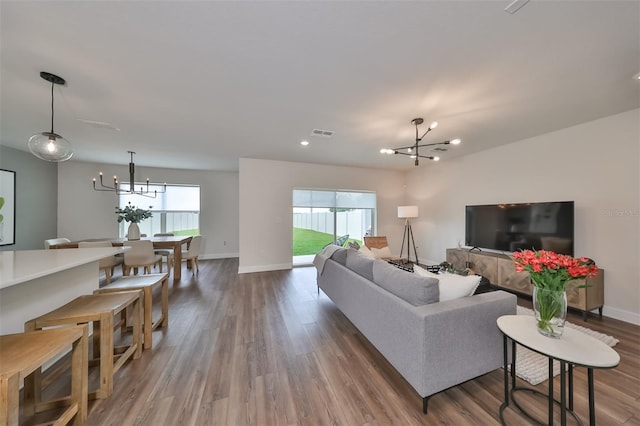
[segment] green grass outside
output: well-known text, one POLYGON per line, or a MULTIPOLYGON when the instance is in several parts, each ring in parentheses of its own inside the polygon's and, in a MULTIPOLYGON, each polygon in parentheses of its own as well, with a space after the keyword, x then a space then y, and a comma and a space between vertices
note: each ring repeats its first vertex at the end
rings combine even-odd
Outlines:
POLYGON ((197 229, 191 229, 189 230, 173 231, 174 235, 177 236, 192 236, 199 235, 199 230, 197 229))
MULTIPOLYGON (((331 243, 334 239, 332 234, 324 233, 307 229, 293 228, 293 256, 310 255, 319 253, 325 245, 331 243)), ((348 241, 354 241, 362 244, 360 240, 350 239, 348 241)))

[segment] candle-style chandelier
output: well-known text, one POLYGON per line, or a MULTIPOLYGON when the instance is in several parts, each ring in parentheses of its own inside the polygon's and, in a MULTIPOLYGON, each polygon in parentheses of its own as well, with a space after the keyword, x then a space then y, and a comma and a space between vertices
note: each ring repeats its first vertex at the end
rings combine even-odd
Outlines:
POLYGON ((424 144, 420 144, 423 138, 432 130, 438 126, 438 122, 435 121, 431 123, 427 130, 420 136, 419 135, 418 126, 424 123, 423 118, 414 118, 411 122, 415 127, 416 134, 415 139, 415 144, 408 146, 390 149, 384 148, 380 150, 380 153, 385 154, 397 154, 410 156, 411 158, 415 158, 415 166, 419 166, 419 158, 424 158, 435 161, 439 161, 439 157, 435 156, 427 156, 419 154, 419 148, 441 145, 457 145, 461 143, 461 139, 454 139, 436 143, 424 144))
POLYGON ((166 181, 163 185, 151 184, 148 178, 146 179, 146 183, 141 185, 137 191, 135 188, 135 165, 133 161, 133 157, 136 153, 132 151, 126 151, 130 154, 129 173, 129 189, 125 188, 125 183, 119 182, 117 176, 113 176, 113 186, 105 185, 103 181, 103 172, 99 173, 99 186, 97 186, 96 178, 93 178, 93 189, 96 191, 101 191, 114 192, 119 195, 138 195, 156 199, 157 194, 166 192, 166 181), (160 185, 162 189, 158 189, 160 185))

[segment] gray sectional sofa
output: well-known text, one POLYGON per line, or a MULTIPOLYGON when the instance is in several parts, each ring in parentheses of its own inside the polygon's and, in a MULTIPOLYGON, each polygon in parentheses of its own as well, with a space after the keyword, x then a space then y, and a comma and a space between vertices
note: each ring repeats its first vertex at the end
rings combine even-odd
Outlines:
POLYGON ((441 391, 499 368, 503 365, 503 353, 502 336, 496 325, 496 319, 503 315, 516 314, 516 296, 503 291, 496 291, 442 302, 438 301, 438 282, 427 278, 421 282, 416 275, 396 268, 381 260, 365 260, 354 250, 334 250, 324 259, 317 257, 318 286, 357 328, 396 369, 423 399, 423 411, 427 413, 428 397, 441 391))

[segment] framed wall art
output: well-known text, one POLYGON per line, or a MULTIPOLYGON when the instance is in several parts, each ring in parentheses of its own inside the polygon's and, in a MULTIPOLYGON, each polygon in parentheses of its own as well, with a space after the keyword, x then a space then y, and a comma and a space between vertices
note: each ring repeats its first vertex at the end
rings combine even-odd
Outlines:
POLYGON ((15 244, 15 218, 16 176, 16 172, 7 170, 0 169, 0 246, 11 245, 15 244))

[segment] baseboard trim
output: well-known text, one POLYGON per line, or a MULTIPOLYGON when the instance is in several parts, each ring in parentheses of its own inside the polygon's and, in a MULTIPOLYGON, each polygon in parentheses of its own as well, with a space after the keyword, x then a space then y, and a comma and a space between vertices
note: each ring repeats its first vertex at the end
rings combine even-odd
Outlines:
POLYGON ((241 266, 237 269, 239 274, 260 272, 264 272, 280 270, 292 269, 292 263, 286 263, 284 264, 261 265, 249 266, 241 266))
POLYGON ((603 308, 603 316, 609 317, 615 319, 637 325, 640 325, 640 314, 612 307, 607 307, 606 304, 603 308))
POLYGON ((199 259, 205 260, 220 259, 233 258, 237 258, 239 257, 239 253, 215 253, 211 254, 199 255, 199 259))

